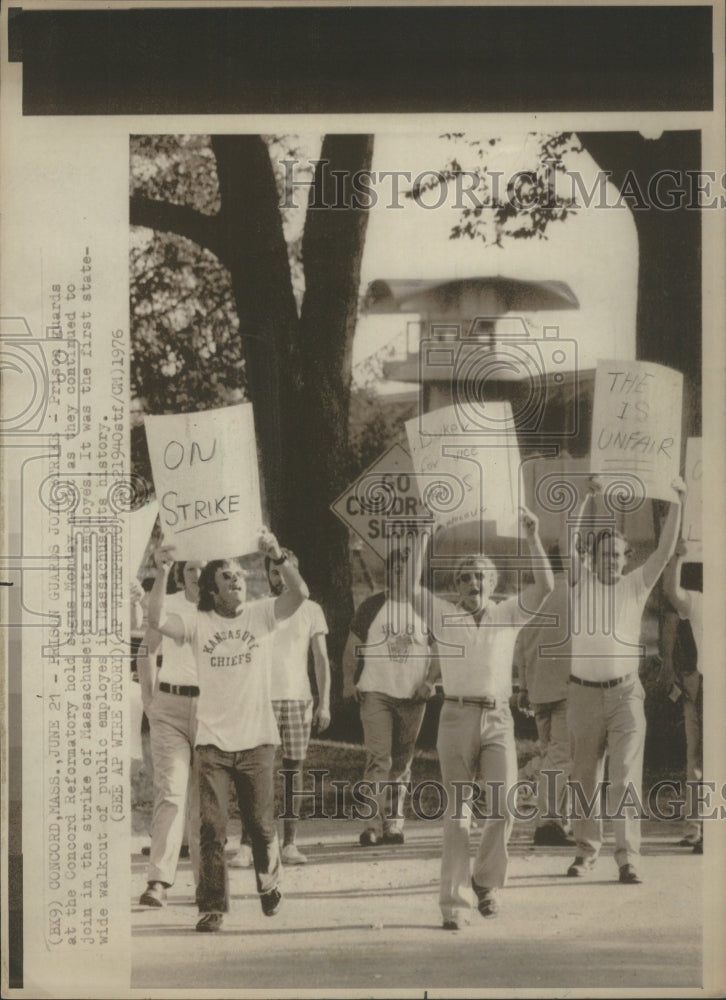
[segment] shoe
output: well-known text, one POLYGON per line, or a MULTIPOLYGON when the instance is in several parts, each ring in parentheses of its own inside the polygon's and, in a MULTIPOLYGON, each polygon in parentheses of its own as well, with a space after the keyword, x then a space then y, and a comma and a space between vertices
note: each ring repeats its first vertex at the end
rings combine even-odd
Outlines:
POLYGON ((308 863, 308 859, 298 848, 295 844, 287 844, 282 847, 281 854, 282 863, 288 865, 303 865, 308 863))
POLYGON ((442 926, 444 930, 451 931, 458 931, 460 928, 459 922, 453 919, 445 920, 444 921, 442 926))
POLYGON ((150 846, 146 846, 142 847, 141 852, 142 856, 144 856, 148 857, 150 854, 150 846))
POLYGON ((185 844, 181 846, 179 854, 179 859, 183 860, 189 858, 190 856, 189 846, 185 844))
POLYGON ((595 864, 594 859, 587 859, 577 856, 567 871, 567 876, 572 877, 586 877, 593 869, 595 864))
POLYGON ((478 911, 484 918, 495 917, 499 910, 499 906, 496 897, 496 890, 489 888, 478 886, 472 878, 471 885, 478 901, 478 911))
POLYGON ((698 855, 703 855, 703 837, 696 842, 693 845, 692 853, 698 855))
POLYGON ((220 930, 223 922, 223 914, 220 912, 208 912, 203 914, 197 923, 195 929, 198 932, 216 932, 220 930))
POLYGON ((372 830, 364 830, 359 839, 360 846, 365 847, 374 846, 379 843, 379 836, 372 830))
POLYGON ((165 906, 167 896, 165 883, 158 881, 153 881, 148 883, 146 889, 139 899, 139 905, 159 908, 165 906))
POLYGON ((236 868, 247 868, 251 867, 253 862, 251 849, 249 845, 245 844, 242 844, 237 852, 229 859, 228 863, 229 867, 236 868))
POLYGON ((264 914, 269 917, 273 916, 278 912, 282 899, 282 895, 278 888, 273 888, 260 896, 261 906, 264 914))
POLYGON ((388 832, 383 832, 382 841, 383 844, 398 845, 404 844, 404 834, 400 831, 392 831, 388 832))
POLYGON ((625 884, 641 884, 643 880, 638 874, 636 870, 632 864, 625 864, 619 867, 619 882, 625 884))
POLYGON ((533 842, 535 846, 575 846, 575 841, 567 836, 562 827, 552 824, 535 828, 533 842))

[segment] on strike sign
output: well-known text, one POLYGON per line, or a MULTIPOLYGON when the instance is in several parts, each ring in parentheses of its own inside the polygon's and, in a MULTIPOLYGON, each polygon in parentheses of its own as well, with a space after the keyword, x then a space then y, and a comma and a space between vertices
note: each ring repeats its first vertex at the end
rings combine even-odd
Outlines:
POLYGON ((175 546, 177 558, 206 560, 242 555, 256 550, 259 528, 262 523, 256 443, 251 403, 236 406, 185 414, 146 417, 145 424, 164 542, 175 546))
POLYGON ((676 498, 670 483, 680 474, 682 393, 682 374, 666 367, 646 361, 597 361, 591 442, 591 472, 606 477, 630 477, 640 480, 642 493, 647 497, 672 501, 676 498))

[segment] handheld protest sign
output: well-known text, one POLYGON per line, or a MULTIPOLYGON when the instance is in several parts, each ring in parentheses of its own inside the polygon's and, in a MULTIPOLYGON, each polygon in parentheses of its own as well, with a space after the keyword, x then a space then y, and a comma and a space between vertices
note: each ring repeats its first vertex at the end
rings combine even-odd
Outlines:
POLYGON ((597 362, 590 453, 591 471, 602 477, 629 480, 643 497, 672 501, 676 498, 670 483, 680 475, 682 401, 683 375, 665 366, 643 361, 602 360, 597 362))
POLYGON ((703 468, 702 461, 701 438, 688 438, 686 446, 685 479, 687 490, 683 513, 682 536, 687 544, 687 561, 701 561, 703 556, 702 545, 702 480, 703 468))
POLYGON ((450 406, 422 414, 405 424, 415 471, 420 479, 429 483, 421 497, 440 527, 446 529, 494 520, 499 534, 517 537, 519 530, 518 517, 520 456, 511 407, 508 402, 487 402, 487 413, 498 429, 496 436, 464 428, 458 407, 450 406))
POLYGON ((176 558, 205 560, 241 555, 256 551, 259 527, 262 522, 256 442, 251 404, 240 404, 235 406, 187 414, 146 417, 145 423, 162 531, 166 543, 174 545, 176 558))

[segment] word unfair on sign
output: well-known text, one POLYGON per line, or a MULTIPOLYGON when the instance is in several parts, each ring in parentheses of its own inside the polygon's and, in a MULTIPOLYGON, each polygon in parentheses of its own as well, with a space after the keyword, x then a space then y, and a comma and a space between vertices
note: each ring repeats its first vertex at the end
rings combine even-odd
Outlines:
POLYGON ((165 543, 175 545, 178 559, 209 559, 241 555, 256 550, 259 527, 262 522, 256 444, 251 403, 189 414, 146 417, 145 424, 162 529, 165 543))
POLYGON ((591 471, 606 478, 624 476, 641 480, 643 493, 646 497, 674 501, 674 493, 670 483, 680 474, 682 388, 683 376, 672 369, 648 362, 621 361, 597 361, 591 443, 591 471))

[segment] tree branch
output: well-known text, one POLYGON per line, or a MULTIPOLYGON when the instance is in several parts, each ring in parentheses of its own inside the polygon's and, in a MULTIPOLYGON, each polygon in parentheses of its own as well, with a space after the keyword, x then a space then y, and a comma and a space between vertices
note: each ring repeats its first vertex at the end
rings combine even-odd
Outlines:
POLYGON ((171 232, 189 239, 219 256, 220 252, 219 225, 218 216, 210 216, 188 207, 132 194, 130 198, 130 224, 147 227, 162 232, 171 232))

